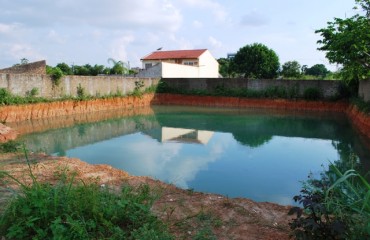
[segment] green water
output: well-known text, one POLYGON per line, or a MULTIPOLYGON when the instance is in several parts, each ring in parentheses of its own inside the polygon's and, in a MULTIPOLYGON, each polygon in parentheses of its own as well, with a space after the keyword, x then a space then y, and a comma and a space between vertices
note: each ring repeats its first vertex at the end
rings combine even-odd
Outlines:
MULTIPOLYGON (((300 192, 302 182, 310 173, 317 175, 328 166, 329 161, 350 165, 353 161, 349 160, 350 155, 355 154, 359 156, 354 164, 360 166, 365 171, 369 170, 370 151, 364 147, 367 139, 360 136, 352 127, 345 115, 329 113, 280 112, 265 110, 249 110, 179 107, 162 107, 153 107, 154 115, 119 116, 99 122, 78 124, 68 127, 53 129, 22 136, 28 147, 34 150, 42 150, 50 154, 75 157, 92 164, 108 164, 138 176, 149 176, 180 187, 197 191, 216 193, 231 197, 244 197, 259 201, 268 201, 286 205, 294 204, 292 197, 300 192)), ((46 127, 52 120, 42 122, 46 127)), ((29 121, 30 126, 37 124, 29 121)))

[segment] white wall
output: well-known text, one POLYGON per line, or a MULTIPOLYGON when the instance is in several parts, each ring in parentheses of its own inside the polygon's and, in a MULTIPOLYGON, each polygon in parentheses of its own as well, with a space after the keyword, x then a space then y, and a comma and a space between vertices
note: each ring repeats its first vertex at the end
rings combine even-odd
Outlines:
POLYGON ((217 61, 211 54, 207 49, 199 58, 199 77, 202 78, 218 78, 219 76, 219 65, 217 61))
POLYGON ((162 77, 165 78, 199 78, 200 74, 200 68, 193 66, 182 65, 180 64, 168 63, 162 62, 162 77))

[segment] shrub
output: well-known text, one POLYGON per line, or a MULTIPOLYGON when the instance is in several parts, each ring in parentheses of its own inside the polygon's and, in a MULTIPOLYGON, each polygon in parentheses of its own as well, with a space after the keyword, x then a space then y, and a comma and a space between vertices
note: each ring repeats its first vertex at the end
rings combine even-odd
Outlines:
POLYGON ((362 176, 353 169, 348 170, 343 174, 336 166, 332 164, 329 171, 322 173, 321 179, 311 179, 305 183, 300 195, 294 197, 294 200, 303 205, 303 210, 298 207, 291 208, 290 214, 296 214, 297 217, 289 224, 293 232, 294 236, 298 239, 370 239, 370 183, 362 176))
POLYGON ((59 86, 60 82, 61 79, 64 75, 63 71, 58 67, 53 67, 55 68, 49 67, 47 69, 47 74, 50 74, 53 81, 53 84, 57 86, 59 86))
POLYGON ((317 88, 311 88, 313 87, 305 89, 303 95, 304 99, 309 100, 318 100, 322 98, 322 94, 320 90, 317 88))
POLYGON ((26 92, 26 96, 30 97, 34 97, 38 95, 39 93, 39 92, 38 88, 32 88, 31 90, 26 92))
POLYGON ((77 87, 77 98, 81 100, 85 99, 87 96, 85 90, 81 85, 80 83, 77 87))

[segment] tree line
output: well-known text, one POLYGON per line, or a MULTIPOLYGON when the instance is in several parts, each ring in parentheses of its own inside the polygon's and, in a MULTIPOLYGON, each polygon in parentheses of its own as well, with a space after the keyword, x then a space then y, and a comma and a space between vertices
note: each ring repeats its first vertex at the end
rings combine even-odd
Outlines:
POLYGON ((338 72, 332 73, 326 69, 325 65, 321 64, 316 64, 309 67, 306 65, 301 66, 298 62, 294 60, 286 62, 280 66, 278 55, 273 50, 262 44, 258 43, 247 45, 241 48, 232 59, 222 58, 218 59, 220 66, 220 74, 225 77, 267 78, 269 79, 278 78, 298 78, 312 77, 320 79, 329 78, 335 78, 344 80, 348 86, 357 85, 359 80, 370 79, 370 0, 355 0, 356 4, 354 8, 358 13, 351 17, 343 19, 335 17, 333 21, 327 23, 327 27, 315 31, 315 33, 320 34, 321 38, 317 43, 319 44, 318 50, 325 52, 326 56, 330 63, 339 64, 341 67, 338 72))

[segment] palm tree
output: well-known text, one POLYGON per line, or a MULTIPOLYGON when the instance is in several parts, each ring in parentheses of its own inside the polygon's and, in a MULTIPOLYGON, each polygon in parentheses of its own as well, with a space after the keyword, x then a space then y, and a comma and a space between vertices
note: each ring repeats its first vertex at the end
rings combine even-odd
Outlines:
POLYGON ((121 75, 127 74, 129 73, 129 69, 128 64, 121 61, 116 61, 116 60, 112 58, 108 58, 108 62, 109 64, 112 63, 113 65, 113 66, 110 70, 110 74, 123 74, 121 75))

